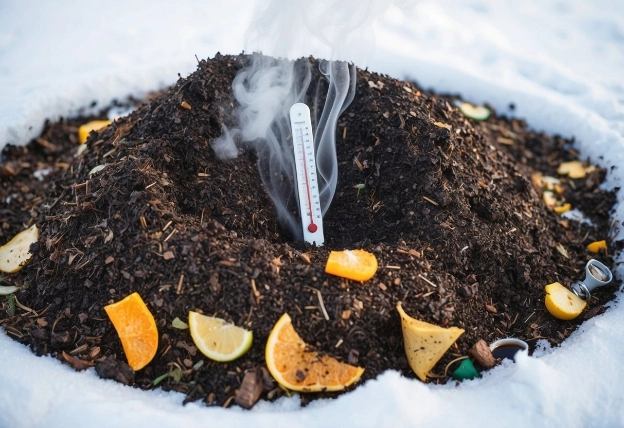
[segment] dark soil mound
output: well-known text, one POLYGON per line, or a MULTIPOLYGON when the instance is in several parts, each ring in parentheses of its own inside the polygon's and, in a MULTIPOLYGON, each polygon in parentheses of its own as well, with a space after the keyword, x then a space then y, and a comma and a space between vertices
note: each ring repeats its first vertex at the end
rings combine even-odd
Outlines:
MULTIPOLYGON (((324 220, 326 245, 320 249, 289 241, 278 225, 272 204, 261 184, 253 150, 246 147, 235 161, 219 162, 208 143, 221 134, 222 123, 233 125, 231 82, 246 57, 219 56, 200 63, 196 72, 99 133, 91 133, 85 152, 76 156, 75 127, 88 118, 49 123, 41 136, 26 147, 7 147, 3 153, 0 217, 2 243, 33 222, 42 229, 33 261, 19 273, 4 277, 5 282, 21 286, 14 310, 6 299, 0 322, 7 332, 40 354, 53 354, 77 367, 106 362, 109 376, 149 389, 156 377, 180 367, 182 378, 167 377, 159 386, 188 393, 188 400, 202 399, 211 404, 229 404, 246 371, 264 365, 264 346, 270 330, 282 313, 288 312, 302 338, 317 349, 366 368, 363 379, 370 379, 391 368, 413 378, 404 353, 400 321, 394 306, 401 300, 408 314, 439 325, 463 327, 467 331, 434 370, 432 379, 444 381, 444 364, 466 353, 477 340, 514 336, 533 344, 541 337, 557 345, 585 319, 603 311, 616 286, 604 287, 591 296, 586 314, 569 323, 552 318, 543 307, 543 286, 555 281, 568 285, 580 278, 588 258, 586 243, 608 237, 614 195, 597 188, 607 172, 599 167, 582 181, 562 179, 566 198, 593 220, 593 227, 566 220, 546 208, 529 178, 534 171, 554 176, 559 162, 578 158, 571 141, 533 132, 521 121, 494 116, 482 123, 467 119, 453 105, 454 98, 432 95, 410 83, 359 70, 356 97, 341 119, 338 132, 339 181, 335 199, 324 220), (161 337, 157 357, 133 377, 116 369, 125 358, 116 333, 102 307, 137 290, 155 316, 161 337), (189 309, 221 317, 254 331, 254 346, 241 359, 228 364, 209 361, 196 350, 188 332, 171 327, 174 317, 186 320, 189 309), (381 267, 373 279, 362 284, 324 274, 324 266, 330 249, 365 249, 376 254, 381 267), (34 170, 50 169, 41 182, 32 178, 34 170), (319 290, 330 320, 320 311, 319 290), (100 173, 89 174, 97 165, 107 165, 100 173), (358 195, 354 185, 365 183, 358 195)), ((326 84, 314 66, 311 93, 326 84)), ((612 259, 604 253, 599 258, 611 267, 612 259)), ((268 398, 283 394, 278 388, 268 398)))

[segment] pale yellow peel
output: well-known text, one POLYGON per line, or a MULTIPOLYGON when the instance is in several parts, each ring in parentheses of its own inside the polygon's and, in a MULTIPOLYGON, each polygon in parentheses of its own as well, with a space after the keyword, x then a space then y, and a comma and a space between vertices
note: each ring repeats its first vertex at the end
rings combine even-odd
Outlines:
POLYGON ((189 315, 188 323, 192 339, 199 350, 207 357, 215 361, 226 362, 234 360, 240 357, 250 349, 253 341, 253 333, 245 329, 236 326, 220 318, 206 316, 190 310, 189 315))
POLYGON ((400 301, 396 306, 401 318, 405 352, 411 368, 422 381, 426 381, 427 375, 434 366, 459 337, 464 333, 463 329, 455 327, 444 328, 422 321, 418 320, 407 315, 402 308, 400 301))
POLYGON ((6 244, 0 248, 0 271, 8 273, 14 273, 20 270, 23 266, 29 262, 33 255, 29 251, 31 245, 39 240, 39 230, 35 224, 29 228, 17 234, 6 244))
POLYGON ((97 131, 111 124, 111 121, 107 120, 95 120, 84 124, 79 127, 78 132, 78 139, 80 144, 84 144, 87 141, 89 133, 92 131, 97 131))
POLYGON ((562 175, 566 175, 569 177, 574 179, 583 178, 586 176, 586 169, 580 161, 570 161, 561 163, 557 171, 558 174, 562 175))
POLYGON ((559 319, 564 320, 570 320, 578 317, 586 306, 586 302, 558 282, 556 282, 545 286, 545 305, 550 314, 559 319))

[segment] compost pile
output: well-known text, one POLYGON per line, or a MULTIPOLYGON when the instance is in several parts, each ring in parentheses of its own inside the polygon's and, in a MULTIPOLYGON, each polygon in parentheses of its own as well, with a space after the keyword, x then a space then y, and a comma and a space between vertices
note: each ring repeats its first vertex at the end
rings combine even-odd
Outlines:
MULTIPOLYGON (((241 145, 238 159, 219 161, 209 143, 222 134, 222 125, 235 126, 231 83, 247 56, 219 56, 199 62, 197 71, 147 100, 132 113, 89 137, 84 150, 76 143, 76 127, 93 117, 80 117, 47 124, 41 136, 25 147, 6 146, 0 168, 0 243, 36 222, 41 231, 32 262, 16 274, 3 276, 4 283, 22 287, 13 300, 3 298, 0 322, 5 331, 40 355, 49 354, 79 369, 99 365, 101 375, 149 390, 158 376, 176 371, 177 375, 164 378, 157 387, 187 393, 187 401, 202 400, 211 405, 230 405, 246 371, 264 366, 264 345, 275 322, 286 311, 300 336, 318 351, 365 368, 364 382, 391 368, 413 378, 405 356, 397 302, 413 317, 442 326, 457 326, 467 330, 434 369, 429 381, 446 383, 445 364, 468 351, 475 342, 513 336, 527 341, 533 348, 539 338, 558 346, 582 321, 602 312, 617 285, 603 287, 593 294, 586 311, 575 321, 558 321, 544 309, 544 285, 557 281, 567 286, 582 276, 585 264, 593 256, 612 267, 610 254, 589 255, 586 244, 612 236, 613 228, 609 215, 616 196, 599 188, 607 173, 599 167, 582 179, 561 178, 564 198, 591 220, 591 225, 564 218, 547 208, 530 179, 535 172, 554 177, 559 163, 579 158, 571 140, 532 132, 523 121, 494 115, 482 123, 467 118, 456 108, 457 97, 433 95, 412 83, 358 69, 356 98, 340 119, 337 132, 339 175, 335 198, 324 220, 326 244, 319 248, 295 241, 278 224, 273 206, 260 181, 253 146, 241 145), (158 354, 146 368, 135 373, 127 366, 118 336, 102 307, 138 291, 156 319, 160 337, 158 354), (171 326, 176 317, 186 322, 189 309, 223 318, 253 331, 255 340, 248 354, 228 364, 208 360, 195 347, 188 331, 171 326), (328 251, 360 248, 376 254, 380 268, 374 278, 361 284, 324 273, 328 251)), ((313 94, 326 92, 327 85, 314 58, 308 104, 314 106, 313 94)), ((285 392, 276 387, 262 396, 272 400, 285 392)), ((337 394, 302 394, 303 401, 337 394)))

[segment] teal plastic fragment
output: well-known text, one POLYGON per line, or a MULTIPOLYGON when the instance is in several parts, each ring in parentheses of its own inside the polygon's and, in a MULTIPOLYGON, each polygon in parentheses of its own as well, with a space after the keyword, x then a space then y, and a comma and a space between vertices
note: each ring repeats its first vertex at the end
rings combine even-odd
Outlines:
POLYGON ((479 374, 475 368, 471 360, 467 358, 462 361, 456 370, 452 373, 452 377, 457 380, 461 380, 478 378, 479 374))

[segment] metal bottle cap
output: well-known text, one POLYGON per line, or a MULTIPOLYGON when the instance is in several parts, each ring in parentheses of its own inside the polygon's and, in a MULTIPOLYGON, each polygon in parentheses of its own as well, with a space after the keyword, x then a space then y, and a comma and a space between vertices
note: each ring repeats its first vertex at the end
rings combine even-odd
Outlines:
POLYGON ((572 291, 583 300, 588 300, 591 296, 591 291, 598 287, 606 285, 612 281, 613 277, 612 272, 604 264, 592 258, 585 266, 586 275, 584 280, 575 282, 571 287, 572 291))

